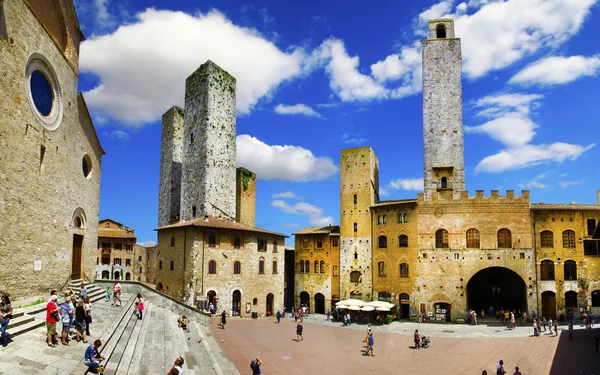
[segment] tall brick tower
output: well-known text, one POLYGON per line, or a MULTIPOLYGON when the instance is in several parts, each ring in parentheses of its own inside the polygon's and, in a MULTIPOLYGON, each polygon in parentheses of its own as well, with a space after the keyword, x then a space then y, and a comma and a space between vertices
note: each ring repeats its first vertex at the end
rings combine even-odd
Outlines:
POLYGON ((183 161, 181 193, 181 219, 186 220, 207 215, 233 220, 236 218, 236 113, 235 78, 209 60, 186 79, 183 161))
POLYGON ((432 193, 439 191, 452 191, 456 198, 460 198, 460 193, 464 188, 464 142, 462 118, 462 85, 461 81, 462 69, 461 46, 460 39, 454 37, 454 24, 452 19, 437 19, 428 22, 428 39, 422 41, 423 110, 424 169, 424 191, 426 200, 431 199, 432 193))
POLYGON ((162 117, 161 163, 160 171, 158 225, 160 227, 168 225, 173 222, 179 221, 180 215, 181 182, 183 147, 184 119, 184 109, 174 106, 167 111, 162 117))
POLYGON ((372 270, 371 215, 368 208, 378 200, 379 189, 378 168, 378 158, 369 146, 342 150, 340 164, 341 173, 340 182, 340 234, 341 238, 340 257, 340 283, 341 299, 353 298, 369 300, 372 298, 372 270))

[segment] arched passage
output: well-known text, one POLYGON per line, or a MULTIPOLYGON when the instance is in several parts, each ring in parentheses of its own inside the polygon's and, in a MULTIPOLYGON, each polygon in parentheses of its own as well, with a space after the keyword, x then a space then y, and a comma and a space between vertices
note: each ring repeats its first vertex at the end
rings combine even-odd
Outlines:
POLYGON ((308 293, 309 292, 304 291, 300 293, 300 307, 305 306, 309 306, 309 301, 310 297, 308 293))
POLYGON ((409 312, 410 314, 410 297, 409 295, 405 293, 401 293, 399 296, 400 307, 400 311, 399 311, 401 320, 402 319, 409 319, 410 317, 409 312))
POLYGON ((241 293, 239 290, 235 290, 232 295, 232 316, 238 316, 240 315, 241 297, 241 293))
POLYGON ((271 293, 269 293, 266 297, 266 316, 272 316, 273 314, 273 305, 274 295, 271 293))
POLYGON ((319 293, 318 293, 314 295, 315 301, 315 313, 322 314, 326 313, 325 312, 325 298, 323 294, 319 293))
POLYGON ((526 285, 523 279, 515 272, 507 268, 501 267, 491 267, 481 270, 472 276, 467 285, 467 309, 473 309, 478 312, 483 309, 487 311, 491 305, 496 310, 502 307, 505 309, 527 311, 527 294, 526 285))

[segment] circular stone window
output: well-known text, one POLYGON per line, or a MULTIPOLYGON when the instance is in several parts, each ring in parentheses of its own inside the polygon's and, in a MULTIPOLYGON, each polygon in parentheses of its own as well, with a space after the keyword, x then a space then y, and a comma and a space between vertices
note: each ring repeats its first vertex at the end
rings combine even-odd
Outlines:
POLYGON ((92 164, 90 156, 87 154, 83 157, 82 162, 82 169, 84 177, 89 178, 90 175, 92 170, 92 164))
POLYGON ((38 120, 43 126, 49 130, 55 130, 60 124, 62 117, 62 103, 60 89, 56 75, 50 64, 45 57, 39 54, 33 54, 28 61, 26 69, 26 77, 28 86, 29 100, 32 109, 38 120))

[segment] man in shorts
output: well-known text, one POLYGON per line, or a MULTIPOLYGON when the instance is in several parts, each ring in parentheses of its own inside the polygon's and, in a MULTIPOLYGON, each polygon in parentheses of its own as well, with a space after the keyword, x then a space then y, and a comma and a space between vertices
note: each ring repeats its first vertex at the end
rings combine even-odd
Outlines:
POLYGON ((52 291, 51 297, 47 304, 46 309, 47 314, 46 315, 47 341, 48 346, 52 347, 56 347, 56 334, 57 336, 56 328, 56 324, 59 319, 59 310, 58 306, 56 302, 58 298, 56 291, 52 291))

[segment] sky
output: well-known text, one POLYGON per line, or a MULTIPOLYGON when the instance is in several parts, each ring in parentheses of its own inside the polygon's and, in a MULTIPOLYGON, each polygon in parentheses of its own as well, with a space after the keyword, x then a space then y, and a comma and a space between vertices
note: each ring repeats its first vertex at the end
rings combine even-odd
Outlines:
POLYGON ((490 195, 490 190, 531 190, 531 203, 596 203, 596 190, 600 188, 600 147, 598 143, 600 44, 597 40, 600 17, 599 0, 572 0, 368 1, 290 1, 74 0, 85 41, 81 44, 79 90, 83 92, 106 155, 102 159, 100 219, 110 218, 134 229, 139 243, 148 244, 156 240, 162 114, 174 105, 183 107, 185 79, 209 58, 237 78, 237 165, 257 173, 256 226, 289 235, 286 243, 293 246, 293 232, 305 227, 339 224, 339 154, 343 148, 371 146, 379 158, 381 200, 413 199, 423 188, 421 39, 426 39, 427 19, 454 18, 456 37, 461 38, 463 61, 463 110, 466 186, 472 196, 479 189, 490 195))

